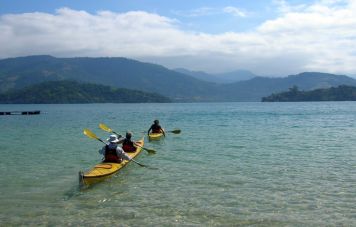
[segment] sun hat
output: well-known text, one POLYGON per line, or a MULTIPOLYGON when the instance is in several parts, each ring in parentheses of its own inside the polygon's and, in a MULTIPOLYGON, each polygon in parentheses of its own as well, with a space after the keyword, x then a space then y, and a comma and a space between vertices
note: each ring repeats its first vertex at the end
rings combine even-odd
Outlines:
POLYGON ((116 135, 110 135, 110 137, 106 140, 111 143, 115 143, 119 142, 119 141, 116 135))

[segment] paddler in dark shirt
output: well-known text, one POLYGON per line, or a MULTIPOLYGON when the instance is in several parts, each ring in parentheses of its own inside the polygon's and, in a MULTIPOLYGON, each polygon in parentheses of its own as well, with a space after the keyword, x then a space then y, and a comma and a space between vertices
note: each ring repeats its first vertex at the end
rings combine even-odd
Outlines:
POLYGON ((154 120, 154 124, 152 124, 148 131, 148 135, 149 135, 151 130, 152 130, 152 133, 163 133, 164 137, 165 136, 165 132, 163 128, 160 126, 159 121, 160 120, 154 120))
POLYGON ((129 153, 130 152, 135 152, 136 150, 136 148, 137 144, 133 141, 131 140, 132 136, 132 132, 127 132, 125 136, 125 138, 119 140, 118 144, 122 144, 122 148, 124 151, 129 153))

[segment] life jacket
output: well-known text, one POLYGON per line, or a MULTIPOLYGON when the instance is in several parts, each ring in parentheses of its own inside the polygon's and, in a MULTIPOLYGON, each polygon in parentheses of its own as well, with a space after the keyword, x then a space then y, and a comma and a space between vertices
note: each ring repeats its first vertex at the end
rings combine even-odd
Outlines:
POLYGON ((122 147, 125 152, 134 152, 136 151, 136 147, 135 147, 133 142, 130 140, 125 138, 122 144, 122 147))
POLYGON ((107 144, 105 147, 105 154, 103 163, 104 162, 110 162, 119 163, 123 160, 120 157, 119 158, 116 152, 116 147, 114 148, 110 148, 107 144))
POLYGON ((151 127, 152 131, 152 133, 161 133, 162 128, 160 127, 162 126, 158 125, 153 124, 151 127))

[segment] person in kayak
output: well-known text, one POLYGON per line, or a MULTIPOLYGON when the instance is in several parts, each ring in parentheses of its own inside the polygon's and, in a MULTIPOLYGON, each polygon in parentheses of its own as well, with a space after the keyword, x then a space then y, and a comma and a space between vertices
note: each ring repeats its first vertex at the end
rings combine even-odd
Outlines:
POLYGON ((103 162, 108 162, 121 163, 124 159, 130 161, 131 159, 120 146, 118 146, 119 139, 118 139, 116 135, 110 135, 109 139, 106 140, 110 143, 106 145, 98 152, 104 156, 103 162))
POLYGON ((122 149, 126 152, 135 152, 136 150, 136 148, 137 144, 133 141, 131 140, 132 136, 132 132, 127 132, 125 136, 125 138, 119 140, 118 144, 122 144, 122 149))
POLYGON ((165 136, 165 132, 163 128, 160 126, 159 121, 160 120, 154 120, 154 124, 152 124, 148 131, 148 135, 149 135, 151 130, 153 134, 154 133, 162 133, 163 135, 164 136, 165 136))

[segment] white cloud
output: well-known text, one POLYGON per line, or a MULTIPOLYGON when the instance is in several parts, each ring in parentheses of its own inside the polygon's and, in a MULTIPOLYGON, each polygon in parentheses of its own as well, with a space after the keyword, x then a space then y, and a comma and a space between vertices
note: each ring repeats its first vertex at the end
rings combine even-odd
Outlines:
POLYGON ((242 10, 238 8, 230 6, 226 7, 222 10, 225 12, 234 15, 232 16, 241 17, 246 17, 246 13, 242 10))
POLYGON ((265 22, 258 28, 257 33, 264 37, 264 40, 270 40, 268 45, 272 53, 282 55, 280 51, 299 53, 308 60, 300 70, 328 71, 338 73, 350 73, 355 74, 356 68, 352 62, 356 62, 356 56, 353 54, 356 49, 356 18, 355 1, 328 1, 324 4, 320 3, 311 5, 297 10, 289 11, 277 19, 265 22), (344 3, 343 8, 339 3, 344 3))
POLYGON ((274 4, 276 5, 279 12, 282 13, 282 14, 291 12, 301 10, 306 7, 308 6, 304 4, 293 5, 289 4, 288 4, 286 0, 273 0, 274 4))
POLYGON ((173 13, 179 16, 184 17, 200 17, 216 15, 223 14, 228 14, 237 17, 246 17, 247 15, 247 13, 245 11, 235 7, 231 6, 227 6, 223 8, 221 8, 203 7, 195 9, 182 11, 173 11, 173 13))
POLYGON ((173 13, 179 16, 186 17, 199 17, 212 15, 216 14, 216 10, 212 8, 208 7, 204 7, 200 8, 186 11, 173 11, 173 13))
MULTIPOLYGON (((284 2, 280 2, 286 10, 281 10, 280 17, 264 22, 253 31, 237 33, 229 32, 218 34, 210 34, 184 30, 179 27, 179 21, 158 15, 141 11, 134 11, 123 13, 117 13, 106 11, 102 11, 95 14, 63 8, 52 14, 38 12, 21 14, 8 14, 0 17, 0 58, 39 54, 49 54, 60 57, 87 56, 120 56, 156 62, 171 67, 184 67, 196 70, 217 71, 225 71, 237 69, 248 69, 260 74, 279 75, 284 75, 306 71, 318 71, 351 74, 356 74, 356 1, 327 1, 323 0, 311 5, 289 6, 284 2)), ((237 12, 234 8, 229 8, 230 13, 237 12)))
POLYGON ((209 7, 203 7, 199 8, 190 10, 178 11, 173 11, 173 13, 179 16, 186 17, 198 17, 214 15, 219 13, 219 11, 217 9, 209 7))

